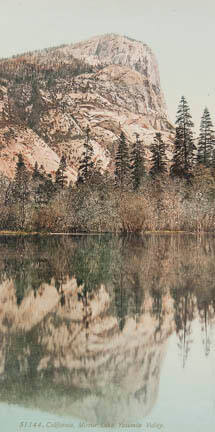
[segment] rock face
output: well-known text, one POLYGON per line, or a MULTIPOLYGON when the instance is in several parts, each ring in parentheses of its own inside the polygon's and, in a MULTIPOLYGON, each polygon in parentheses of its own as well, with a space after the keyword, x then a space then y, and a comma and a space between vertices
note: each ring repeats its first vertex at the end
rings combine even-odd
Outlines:
POLYGON ((152 141, 156 131, 161 131, 170 150, 174 129, 168 119, 164 97, 161 89, 158 66, 153 54, 147 45, 123 36, 112 34, 93 38, 87 41, 33 53, 29 53, 9 60, 1 60, 0 65, 0 141, 1 153, 0 170, 9 176, 13 176, 17 153, 22 151, 29 167, 33 166, 36 160, 43 165, 48 172, 53 174, 59 162, 59 158, 63 153, 67 156, 68 168, 68 179, 75 179, 86 133, 86 127, 90 127, 90 135, 94 150, 95 159, 104 169, 111 169, 114 154, 121 131, 125 133, 129 145, 135 140, 137 132, 146 148, 152 141))
POLYGON ((161 116, 167 117, 166 107, 160 84, 160 80, 158 66, 156 59, 150 48, 145 44, 120 35, 111 34, 106 36, 92 38, 91 40, 84 42, 78 43, 72 46, 63 48, 65 54, 71 54, 75 57, 83 60, 94 66, 104 67, 110 65, 116 65, 121 66, 121 68, 111 68, 111 74, 113 79, 117 79, 121 71, 122 80, 125 85, 142 85, 142 91, 145 101, 144 110, 141 106, 139 110, 145 114, 151 110, 159 110, 161 116), (113 75, 116 69, 116 76, 113 75), (121 69, 124 68, 124 74, 121 69), (131 73, 134 71, 139 73, 131 73))

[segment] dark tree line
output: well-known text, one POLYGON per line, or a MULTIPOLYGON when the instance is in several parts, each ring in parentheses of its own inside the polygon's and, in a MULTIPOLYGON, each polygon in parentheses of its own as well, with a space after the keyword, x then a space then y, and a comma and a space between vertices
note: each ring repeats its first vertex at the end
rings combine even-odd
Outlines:
MULTIPOLYGON (((127 189, 130 185, 134 191, 138 191, 142 180, 146 173, 145 151, 143 143, 140 141, 138 133, 136 136, 136 140, 132 146, 130 154, 127 146, 125 134, 121 131, 118 147, 115 158, 115 186, 122 191, 127 189)), ((154 140, 150 147, 151 155, 151 167, 149 174, 153 179, 157 176, 167 172, 167 168, 166 147, 162 138, 161 133, 156 133, 154 140)))
MULTIPOLYGON (((215 166, 215 140, 212 122, 209 111, 206 107, 201 120, 199 140, 194 145, 193 130, 193 124, 189 106, 185 98, 186 97, 182 97, 177 112, 175 137, 172 162, 168 161, 166 153, 167 146, 160 132, 156 133, 153 141, 149 147, 151 154, 150 161, 150 167, 147 174, 146 165, 145 146, 136 132, 136 138, 131 146, 128 146, 126 135, 121 132, 115 154, 114 169, 114 188, 121 191, 132 190, 137 192, 141 185, 143 178, 147 175, 153 180, 159 176, 167 174, 169 172, 171 177, 177 177, 189 180, 191 179, 194 167, 199 164, 205 165, 205 167, 215 166)), ((33 170, 32 179, 36 183, 35 193, 35 202, 39 205, 48 204, 55 192, 66 188, 67 184, 67 174, 66 176, 67 163, 65 155, 62 155, 58 168, 55 174, 55 181, 53 181, 51 175, 46 173, 42 165, 39 169, 37 161, 33 170)), ((6 194, 6 202, 10 201, 19 203, 21 218, 21 227, 23 228, 25 219, 24 210, 30 194, 29 187, 29 181, 30 175, 25 165, 23 156, 19 153, 15 177, 6 194)), ((76 187, 85 184, 89 184, 96 180, 97 186, 105 179, 95 162, 95 157, 90 136, 90 128, 87 126, 83 152, 79 163, 76 187)))
MULTIPOLYGON (((160 175, 169 173, 172 178, 176 177, 190 181, 193 175, 194 168, 200 164, 206 167, 215 167, 215 136, 209 110, 205 108, 201 119, 199 139, 194 140, 193 131, 194 126, 189 106, 184 96, 181 97, 177 112, 175 136, 173 146, 173 152, 172 161, 167 160, 166 152, 167 146, 163 140, 162 134, 159 132, 155 133, 154 141, 149 148, 151 152, 149 175, 153 179, 160 175), (170 169, 168 169, 168 161, 170 165, 170 169)), ((129 154, 128 147, 124 133, 122 132, 120 137, 115 159, 115 181, 117 186, 121 189, 127 187, 129 180, 132 185, 134 191, 138 190, 142 179, 146 173, 144 144, 140 142, 138 133, 136 136, 136 141, 133 145, 129 160, 129 154)))
MULTIPOLYGON (((80 158, 76 183, 68 185, 66 155, 62 155, 57 169, 53 176, 46 173, 44 167, 36 162, 32 173, 28 172, 23 155, 19 153, 14 179, 9 185, 5 194, 5 221, 1 227, 24 229, 28 225, 26 215, 34 214, 36 219, 35 228, 40 230, 40 215, 38 210, 47 208, 47 215, 43 211, 43 218, 50 219, 56 212, 56 218, 66 221, 65 227, 81 231, 87 220, 95 220, 95 230, 109 229, 108 221, 113 217, 114 221, 121 220, 123 215, 128 218, 137 213, 137 201, 142 199, 145 191, 147 196, 151 193, 150 201, 153 193, 157 204, 153 208, 160 216, 160 211, 165 208, 162 195, 164 191, 162 179, 166 179, 168 175, 172 178, 178 178, 184 180, 183 184, 192 185, 199 167, 214 176, 213 170, 215 166, 215 140, 212 122, 209 111, 205 108, 201 121, 199 138, 194 141, 192 119, 187 101, 182 96, 177 113, 175 137, 173 144, 173 156, 171 161, 167 153, 167 144, 161 132, 156 132, 153 141, 146 149, 146 144, 141 140, 137 133, 132 144, 125 133, 121 131, 115 151, 115 155, 110 172, 104 172, 94 153, 92 140, 89 127, 86 128, 83 152, 80 158), (132 191, 136 200, 135 208, 133 210, 131 204, 127 205, 129 198, 133 200, 132 191), (144 189, 145 185, 149 185, 150 192, 144 189), (120 207, 120 203, 125 199, 124 207, 120 207), (150 157, 146 158, 146 153, 150 151, 150 157), (71 222, 71 213, 73 218, 71 222)), ((139 216, 142 221, 144 211, 143 204, 139 203, 139 216)), ((53 229, 47 220, 43 226, 49 230, 53 229)), ((138 226, 139 222, 135 219, 134 225, 138 226)))

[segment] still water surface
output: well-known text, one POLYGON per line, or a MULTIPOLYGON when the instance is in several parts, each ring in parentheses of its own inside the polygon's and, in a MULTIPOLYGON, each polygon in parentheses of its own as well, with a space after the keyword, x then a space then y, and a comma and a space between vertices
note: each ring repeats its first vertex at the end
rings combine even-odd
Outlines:
POLYGON ((19 431, 112 430, 184 432, 213 432, 215 428, 215 236, 159 235, 120 237, 106 235, 102 236, 90 236, 31 238, 0 237, 0 415, 3 429, 10 432, 19 431))

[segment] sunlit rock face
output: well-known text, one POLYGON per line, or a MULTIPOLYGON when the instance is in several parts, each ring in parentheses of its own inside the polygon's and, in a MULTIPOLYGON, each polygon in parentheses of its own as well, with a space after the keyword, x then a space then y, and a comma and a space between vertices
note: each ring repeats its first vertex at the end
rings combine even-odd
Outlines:
MULTIPOLYGON (((20 92, 22 95, 22 103, 25 103, 27 97, 26 90, 24 85, 17 85, 15 90, 13 88, 11 80, 4 80, 3 86, 0 79, 0 148, 1 152, 0 165, 0 172, 4 175, 10 178, 14 177, 18 153, 22 153, 24 158, 25 163, 28 169, 32 170, 36 161, 39 166, 43 166, 46 172, 53 175, 59 167, 60 158, 60 154, 57 154, 40 135, 37 131, 29 127, 28 122, 24 122, 19 117, 21 113, 17 106, 20 102, 20 92), (10 108, 13 104, 13 114, 11 114, 10 108)), ((76 179, 76 172, 70 165, 67 169, 68 181, 76 179)), ((27 105, 24 110, 28 111, 29 107, 27 105)))
MULTIPOLYGON (((141 99, 145 99, 145 110, 142 112, 145 114, 151 110, 155 111, 159 109, 159 114, 167 118, 167 112, 163 94, 161 90, 160 80, 158 66, 155 56, 149 47, 145 44, 127 37, 113 34, 95 37, 87 41, 84 41, 71 46, 67 46, 61 50, 66 54, 72 54, 73 56, 84 60, 91 65, 102 67, 110 65, 119 65, 121 68, 112 67, 109 73, 113 80, 118 80, 121 74, 121 83, 132 87, 139 84, 143 91, 141 99)), ((139 112, 137 104, 136 111, 139 112)))
POLYGON ((104 170, 113 170, 113 159, 121 131, 125 133, 129 145, 134 142, 137 132, 146 148, 146 156, 149 156, 148 146, 152 143, 155 133, 159 131, 163 133, 170 157, 174 129, 168 118, 164 97, 161 88, 157 62, 150 48, 142 42, 135 41, 123 36, 112 34, 93 38, 80 43, 27 54, 7 61, 0 61, 0 142, 3 150, 0 165, 0 170, 9 176, 13 176, 15 164, 15 154, 20 151, 24 154, 27 165, 31 168, 37 159, 39 164, 43 163, 45 169, 52 174, 56 171, 56 166, 62 153, 66 153, 68 165, 68 179, 74 181, 86 136, 86 127, 90 126, 90 136, 94 151, 94 158, 104 170))

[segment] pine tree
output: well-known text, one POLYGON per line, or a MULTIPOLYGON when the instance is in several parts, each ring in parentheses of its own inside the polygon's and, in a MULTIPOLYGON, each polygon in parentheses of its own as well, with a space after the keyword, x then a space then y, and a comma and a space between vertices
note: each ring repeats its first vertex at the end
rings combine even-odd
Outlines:
POLYGON ((133 190, 138 190, 139 186, 140 186, 141 180, 145 173, 144 160, 144 151, 142 147, 141 149, 141 143, 139 139, 139 135, 137 133, 136 136, 136 140, 134 144, 131 152, 130 161, 131 179, 133 187, 133 190))
POLYGON ((20 213, 21 224, 21 228, 23 229, 25 220, 25 208, 29 195, 29 190, 28 185, 29 181, 29 177, 24 161, 23 157, 21 153, 19 153, 18 156, 18 161, 16 165, 16 170, 12 191, 13 201, 19 205, 20 213))
POLYGON ((15 182, 14 189, 16 197, 19 198, 27 197, 28 193, 28 181, 29 177, 28 174, 24 161, 23 157, 21 153, 19 153, 18 156, 18 161, 16 165, 16 170, 14 182, 15 182))
POLYGON ((215 147, 212 151, 211 166, 214 170, 215 168, 215 147))
POLYGON ((46 179, 45 177, 42 182, 40 182, 35 192, 35 200, 37 204, 42 205, 46 205, 51 199, 56 191, 56 186, 52 181, 51 174, 48 174, 46 179))
POLYGON ((84 144, 84 151, 81 158, 78 170, 77 182, 75 183, 79 184, 86 183, 90 178, 93 172, 94 165, 93 158, 93 148, 91 144, 90 145, 90 140, 89 135, 90 131, 89 127, 87 127, 86 132, 86 138, 84 144))
POLYGON ((38 162, 36 161, 34 166, 33 175, 32 173, 32 178, 35 179, 39 177, 38 162))
POLYGON ((34 169, 32 175, 32 179, 35 181, 39 180, 43 180, 45 177, 44 172, 45 171, 41 170, 42 165, 39 170, 38 163, 36 160, 34 167, 34 169))
POLYGON ((161 133, 156 133, 155 137, 154 138, 154 142, 151 144, 150 149, 152 154, 151 158, 152 166, 149 173, 152 177, 154 177, 161 174, 165 174, 167 171, 167 166, 165 150, 165 145, 162 138, 161 133))
POLYGON ((67 183, 67 176, 65 174, 67 164, 66 163, 66 159, 64 155, 61 158, 60 162, 59 167, 56 172, 55 176, 56 176, 55 182, 57 186, 58 186, 62 189, 64 189, 67 183))
POLYGON ((123 132, 121 132, 119 143, 115 158, 115 185, 122 190, 128 186, 129 180, 129 158, 128 149, 125 136, 123 132))
POLYGON ((197 162, 203 164, 207 167, 211 166, 212 158, 212 153, 214 146, 214 136, 213 125, 211 119, 210 114, 207 108, 205 108, 201 119, 200 128, 200 132, 199 136, 198 145, 197 162))
POLYGON ((184 96, 182 96, 178 109, 177 113, 176 124, 176 133, 174 145, 175 145, 172 165, 171 170, 171 175, 176 176, 183 177, 189 179, 191 175, 192 170, 194 163, 194 153, 195 147, 193 139, 193 126, 192 118, 190 113, 190 109, 184 96))

